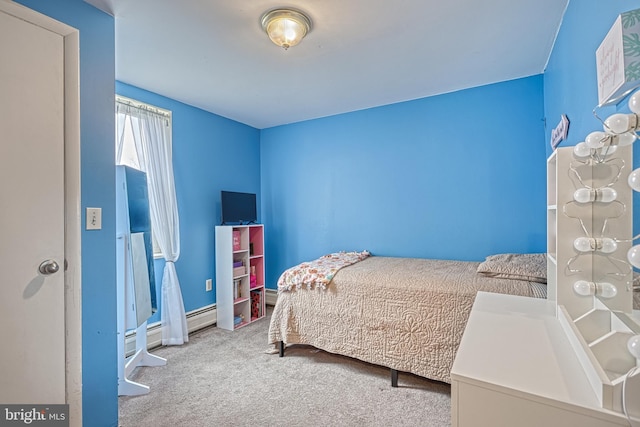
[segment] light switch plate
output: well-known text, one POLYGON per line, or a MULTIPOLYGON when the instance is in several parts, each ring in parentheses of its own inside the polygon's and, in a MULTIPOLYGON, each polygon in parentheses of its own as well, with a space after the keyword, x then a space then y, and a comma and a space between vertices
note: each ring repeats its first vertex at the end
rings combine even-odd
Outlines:
POLYGON ((86 208, 86 230, 101 230, 101 208, 86 208))

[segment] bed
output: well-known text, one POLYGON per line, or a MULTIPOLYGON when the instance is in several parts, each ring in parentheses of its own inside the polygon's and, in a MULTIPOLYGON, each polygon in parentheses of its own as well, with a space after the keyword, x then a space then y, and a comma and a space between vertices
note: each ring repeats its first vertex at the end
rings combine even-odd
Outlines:
POLYGON ((313 263, 303 263, 284 272, 278 283, 278 298, 271 318, 268 337, 269 343, 279 347, 283 357, 285 345, 304 344, 329 352, 354 358, 391 369, 392 386, 397 386, 397 372, 406 372, 449 384, 452 364, 477 292, 482 291, 546 298, 546 260, 544 254, 502 254, 490 256, 482 262, 459 261, 371 256, 366 255, 357 261, 335 269, 320 282, 301 281, 291 284, 291 275, 308 280, 309 270, 317 270, 313 263))

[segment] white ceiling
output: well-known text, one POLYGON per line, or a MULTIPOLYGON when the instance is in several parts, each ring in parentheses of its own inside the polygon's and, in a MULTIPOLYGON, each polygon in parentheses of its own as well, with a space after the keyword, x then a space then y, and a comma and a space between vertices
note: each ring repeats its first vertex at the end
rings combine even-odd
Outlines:
POLYGON ((542 73, 547 63, 568 0, 318 0, 312 1, 284 0, 84 0, 115 16, 116 50, 116 78, 121 81, 252 126, 259 129, 419 98, 542 73), (286 51, 272 44, 260 26, 260 17, 265 11, 282 6, 291 6, 305 11, 312 19, 313 29, 300 44, 286 51))

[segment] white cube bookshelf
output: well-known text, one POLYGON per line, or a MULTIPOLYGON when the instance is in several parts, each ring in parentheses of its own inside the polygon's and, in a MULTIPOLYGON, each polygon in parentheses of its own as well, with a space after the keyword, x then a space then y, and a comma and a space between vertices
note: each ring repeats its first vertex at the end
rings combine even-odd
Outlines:
POLYGON ((253 225, 232 225, 216 226, 215 234, 216 242, 215 246, 216 256, 216 294, 217 326, 223 329, 234 330, 247 325, 264 317, 266 312, 265 297, 264 226, 260 224, 253 225), (255 281, 251 282, 254 275, 255 281))

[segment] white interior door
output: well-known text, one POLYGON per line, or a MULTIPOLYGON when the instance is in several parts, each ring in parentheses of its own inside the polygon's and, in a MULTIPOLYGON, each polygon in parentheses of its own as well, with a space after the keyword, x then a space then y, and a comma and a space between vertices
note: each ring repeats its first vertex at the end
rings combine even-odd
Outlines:
POLYGON ((0 316, 2 323, 0 330, 1 356, 0 371, 0 403, 58 404, 66 402, 65 389, 65 253, 64 140, 65 136, 64 39, 61 35, 0 11, 0 144, 0 197, 2 205, 0 212, 0 316), (49 262, 49 272, 38 270, 42 262, 49 262))

